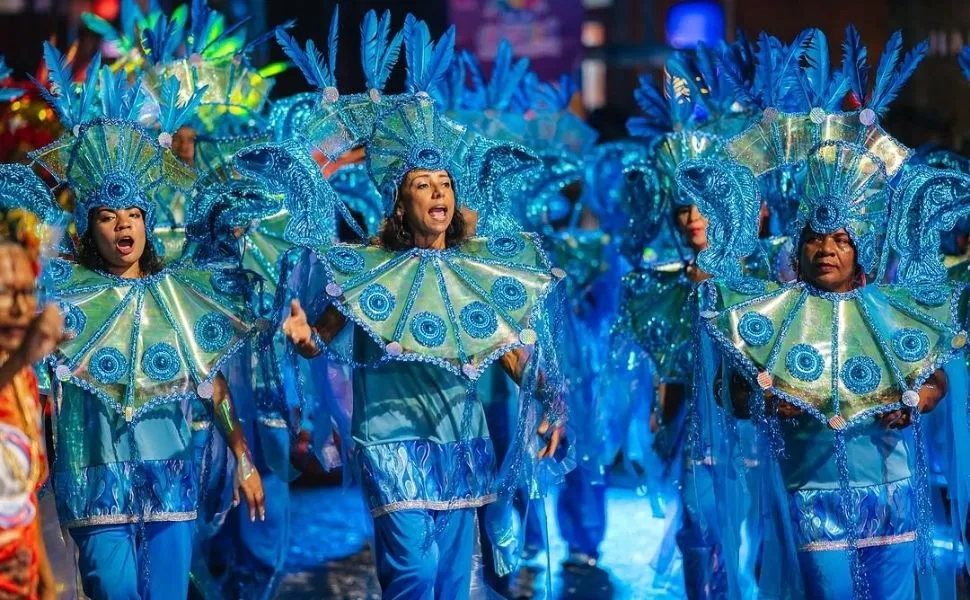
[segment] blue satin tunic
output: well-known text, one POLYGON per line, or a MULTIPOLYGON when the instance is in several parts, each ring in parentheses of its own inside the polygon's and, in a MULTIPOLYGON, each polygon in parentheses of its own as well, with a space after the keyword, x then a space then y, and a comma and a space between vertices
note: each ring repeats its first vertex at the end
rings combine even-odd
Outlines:
MULTIPOLYGON (((496 461, 481 401, 475 387, 462 378, 435 365, 423 362, 392 361, 376 367, 355 369, 353 376, 354 409, 351 432, 356 445, 354 454, 359 469, 368 506, 375 517, 398 510, 413 509, 443 510, 481 506, 494 500, 496 461)), ((363 363, 372 363, 383 351, 363 332, 355 330, 354 358, 363 363)))

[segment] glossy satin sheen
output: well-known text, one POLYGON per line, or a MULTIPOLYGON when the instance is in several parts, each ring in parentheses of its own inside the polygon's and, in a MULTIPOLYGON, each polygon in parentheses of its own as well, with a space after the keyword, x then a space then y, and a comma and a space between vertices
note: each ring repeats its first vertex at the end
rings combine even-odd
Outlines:
POLYGON ((338 305, 352 320, 385 345, 398 342, 401 357, 433 361, 474 378, 500 353, 512 346, 528 343, 520 334, 533 326, 535 314, 555 281, 547 259, 532 237, 526 233, 488 238, 473 238, 456 249, 440 251, 415 249, 405 252, 389 252, 378 247, 341 245, 319 251, 330 281, 339 288, 338 305))
MULTIPOLYGON (((475 506, 485 503, 492 492, 496 463, 481 402, 476 393, 463 378, 433 365, 421 362, 394 361, 375 367, 355 370, 353 376, 354 404, 352 434, 356 444, 355 455, 362 476, 365 494, 371 513, 376 515, 407 508, 426 508, 445 509, 450 501, 465 501, 475 506)), ((357 331, 355 338, 355 357, 364 362, 371 360, 382 351, 364 333, 357 331)))
POLYGON ((965 340, 956 318, 955 299, 945 290, 929 303, 902 287, 869 285, 844 295, 825 294, 801 283, 781 287, 752 280, 748 282, 714 282, 704 285, 705 300, 715 311, 707 323, 708 329, 752 380, 764 370, 771 375, 771 390, 803 407, 824 423, 838 415, 850 424, 870 419, 874 410, 900 403, 904 391, 918 389, 926 378, 942 364, 965 340))
POLYGON ((92 392, 114 410, 132 420, 154 404, 173 401, 195 394, 197 386, 211 378, 229 355, 240 348, 244 339, 254 331, 241 296, 242 281, 237 274, 215 270, 207 271, 175 266, 149 278, 128 280, 107 276, 63 260, 54 260, 46 267, 56 284, 55 297, 65 315, 65 327, 76 336, 60 346, 57 366, 66 366, 69 374, 67 380, 92 392))

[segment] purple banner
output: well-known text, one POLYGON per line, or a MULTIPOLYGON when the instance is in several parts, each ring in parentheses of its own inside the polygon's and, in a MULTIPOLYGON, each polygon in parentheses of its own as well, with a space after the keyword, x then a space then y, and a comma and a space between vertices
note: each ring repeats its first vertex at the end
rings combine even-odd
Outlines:
POLYGON ((449 0, 449 20, 456 26, 456 47, 472 51, 483 63, 490 64, 494 58, 499 41, 504 37, 512 43, 516 56, 528 56, 532 69, 544 80, 552 80, 577 68, 582 52, 581 34, 584 11, 581 0, 449 0))

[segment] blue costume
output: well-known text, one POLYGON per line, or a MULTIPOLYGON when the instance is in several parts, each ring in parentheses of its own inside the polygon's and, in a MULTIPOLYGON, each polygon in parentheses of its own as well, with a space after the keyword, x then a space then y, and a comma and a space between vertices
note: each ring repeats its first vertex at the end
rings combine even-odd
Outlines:
MULTIPOLYGON (((534 497, 563 473, 557 462, 535 462, 535 431, 541 416, 558 425, 564 417, 559 398, 560 375, 551 345, 552 336, 545 305, 558 279, 533 235, 512 232, 494 237, 469 239, 444 250, 423 249, 393 250, 374 245, 324 245, 310 252, 298 251, 284 261, 281 300, 297 292, 312 324, 324 313, 337 320, 339 333, 326 349, 328 355, 352 364, 353 411, 349 437, 344 439, 375 523, 375 558, 384 598, 466 597, 470 592, 473 554, 478 531, 476 508, 485 507, 485 539, 507 572, 514 567, 519 543, 510 511, 512 498, 521 488, 534 497), (521 348, 531 358, 520 375, 520 407, 512 440, 501 465, 496 459, 478 383, 487 376, 489 366, 505 354, 521 348)), ((368 174, 380 194, 384 219, 394 218, 397 189, 411 169, 448 170, 459 202, 478 208, 501 183, 498 173, 483 178, 492 156, 513 156, 513 150, 475 134, 437 114, 431 94, 452 60, 453 30, 433 44, 426 25, 408 16, 402 34, 390 35, 390 15, 369 12, 362 23, 362 57, 369 93, 343 96, 337 90, 333 74, 336 25, 332 24, 326 57, 302 48, 285 33, 277 36, 288 55, 320 92, 308 123, 297 139, 264 151, 274 161, 280 182, 289 178, 315 203, 315 210, 340 214, 361 240, 368 237, 319 172, 295 179, 288 171, 304 172, 311 163, 305 149, 316 148, 333 161, 353 147, 365 146, 368 174), (380 93, 403 39, 408 69, 408 94, 390 97, 380 93)), ((338 331, 319 331, 331 337, 338 331)))
POLYGON ((866 82, 867 60, 855 29, 848 28, 842 72, 829 73, 827 42, 819 30, 805 31, 788 47, 763 34, 756 68, 758 84, 738 93, 756 95, 765 109, 760 119, 726 145, 731 159, 686 161, 680 165, 676 181, 710 220, 711 244, 698 258, 699 265, 716 277, 701 285, 701 326, 695 385, 708 408, 705 427, 691 441, 693 448, 715 448, 715 496, 728 516, 740 514, 731 507, 753 493, 739 487, 734 411, 713 412, 713 406, 733 406, 739 416, 751 419, 766 449, 756 469, 765 542, 759 586, 762 593, 779 598, 909 598, 946 595, 930 572, 932 527, 926 418, 919 410, 921 388, 939 369, 946 373, 947 395, 931 417, 941 418, 948 448, 947 482, 951 487, 952 535, 964 539, 966 456, 955 450, 967 445, 966 371, 961 354, 967 338, 956 306, 961 290, 950 288, 939 256, 940 234, 966 213, 967 175, 909 163, 910 151, 879 127, 878 120, 926 52, 925 42, 901 58, 901 34, 891 37, 870 92, 866 82), (823 235, 844 230, 852 241, 858 268, 857 288, 845 293, 826 292, 801 281, 781 285, 743 274, 739 262, 757 248, 758 178, 781 167, 793 167, 800 195, 791 231, 796 258, 806 229, 823 235), (898 410, 912 418, 912 429, 891 429, 877 419, 898 410), (849 90, 863 103, 859 111, 838 112, 849 90), (898 263, 894 283, 885 283, 890 252, 898 263), (741 377, 753 390, 747 398, 735 382, 741 377), (778 402, 798 408, 797 414, 777 412, 778 402))
MULTIPOLYGON (((694 434, 689 416, 697 409, 696 391, 690 384, 695 354, 696 282, 704 276, 691 249, 674 226, 675 211, 692 203, 674 182, 677 166, 687 159, 725 156, 724 140, 744 127, 751 119, 749 104, 737 101, 729 89, 724 69, 714 68, 718 59, 741 71, 749 67, 750 49, 742 36, 733 46, 723 45, 715 51, 700 46, 693 53, 677 52, 667 61, 663 93, 645 78, 635 95, 645 114, 628 121, 628 130, 638 138, 617 149, 615 170, 626 175, 615 184, 622 214, 630 215, 623 250, 635 269, 624 277, 620 314, 615 326, 611 372, 616 392, 608 396, 615 405, 605 411, 616 423, 626 424, 640 403, 652 399, 652 431, 645 432, 648 453, 646 481, 652 495, 655 513, 665 510, 676 531, 676 542, 683 556, 683 575, 688 598, 721 598, 731 589, 752 589, 749 580, 753 565, 749 565, 740 576, 724 567, 739 549, 743 529, 738 518, 731 529, 719 527, 721 509, 711 492, 716 469, 710 449, 689 453, 689 437, 694 434), (645 159, 636 159, 636 143, 649 146, 645 159), (644 251, 649 248, 652 260, 644 260, 644 251)), ((675 576, 673 555, 666 542, 655 560, 658 587, 667 586, 675 576)), ((608 452, 602 460, 609 463, 627 430, 608 422, 603 434, 608 452)), ((768 260, 753 261, 747 268, 771 272, 768 260)), ((756 460, 752 449, 737 460, 756 460)), ((706 228, 707 239, 717 234, 706 228)))
MULTIPOLYGON (((55 443, 54 488, 61 523, 70 529, 79 549, 79 569, 86 593, 93 598, 185 595, 195 522, 202 493, 192 440, 192 407, 199 399, 213 396, 213 381, 232 354, 255 332, 245 306, 226 298, 218 291, 218 281, 238 275, 217 270, 203 272, 179 263, 139 279, 124 279, 63 260, 50 262, 45 273, 65 317, 65 327, 75 335, 52 358, 55 443)), ((189 194, 196 175, 165 148, 182 120, 171 85, 155 99, 147 97, 140 85, 130 86, 124 74, 114 75, 95 58, 79 91, 70 82, 68 65, 52 46, 45 47, 45 57, 58 91, 45 94, 69 133, 59 141, 32 154, 32 158, 75 194, 74 224, 80 237, 88 231, 90 210, 104 206, 114 210, 138 207, 145 219, 146 244, 151 244, 159 189, 168 185, 189 194), (156 105, 161 134, 144 129, 134 119, 148 102, 156 105), (100 77, 100 95, 95 94, 95 81, 100 77)))

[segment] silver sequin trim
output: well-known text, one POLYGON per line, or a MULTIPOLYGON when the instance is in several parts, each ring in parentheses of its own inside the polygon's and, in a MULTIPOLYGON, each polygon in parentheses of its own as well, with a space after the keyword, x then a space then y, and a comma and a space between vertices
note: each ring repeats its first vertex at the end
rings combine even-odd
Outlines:
MULTIPOLYGON (((916 531, 906 533, 887 536, 879 536, 861 539, 855 543, 855 548, 862 548, 891 545, 915 541, 916 537, 916 531)), ((848 541, 819 541, 807 544, 798 550, 802 552, 813 552, 839 550, 847 550, 850 546, 848 541)))
POLYGON ((414 500, 397 502, 371 509, 371 516, 375 518, 394 512, 404 510, 434 510, 438 511, 447 510, 454 510, 468 508, 477 508, 493 502, 497 499, 497 494, 490 494, 482 497, 467 499, 462 499, 447 501, 414 500))
POLYGON ((141 522, 149 523, 154 522, 178 522, 195 520, 198 516, 196 511, 189 512, 161 513, 154 513, 147 515, 141 520, 135 515, 120 514, 97 516, 67 522, 60 524, 67 529, 89 526, 102 525, 135 524, 141 522))

